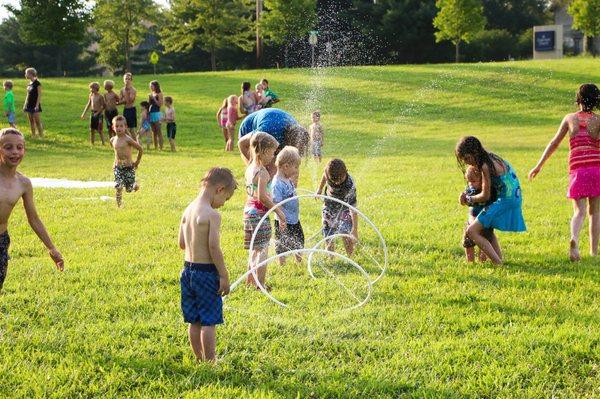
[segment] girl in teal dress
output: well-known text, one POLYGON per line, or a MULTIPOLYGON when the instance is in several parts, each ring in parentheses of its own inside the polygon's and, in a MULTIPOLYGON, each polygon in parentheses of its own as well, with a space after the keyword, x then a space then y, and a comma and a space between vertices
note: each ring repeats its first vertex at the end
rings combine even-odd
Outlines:
POLYGON ((509 163, 498 156, 485 150, 481 143, 476 137, 468 136, 460 139, 456 146, 455 152, 459 165, 464 172, 467 165, 476 166, 482 173, 482 189, 480 194, 471 196, 462 192, 459 198, 460 205, 469 205, 491 201, 477 216, 476 220, 467 228, 467 236, 483 251, 494 264, 502 264, 502 254, 499 243, 494 230, 519 232, 526 231, 526 226, 521 212, 522 200, 520 183, 512 167, 509 163))

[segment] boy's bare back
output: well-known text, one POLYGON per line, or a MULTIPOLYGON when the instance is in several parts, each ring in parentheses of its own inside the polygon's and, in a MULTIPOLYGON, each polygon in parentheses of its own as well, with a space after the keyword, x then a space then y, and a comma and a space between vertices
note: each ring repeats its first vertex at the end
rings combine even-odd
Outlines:
POLYGON ((188 206, 184 212, 181 224, 181 229, 185 245, 185 260, 190 262, 199 263, 213 263, 208 249, 210 222, 210 218, 220 217, 219 213, 209 205, 203 205, 198 197, 188 206))
POLYGON ((0 176, 0 234, 7 230, 7 226, 10 215, 14 207, 27 191, 32 189, 31 181, 26 177, 18 172, 17 172, 15 176, 9 177, 0 176))
POLYGON ((116 109, 118 104, 119 104, 119 97, 114 91, 110 91, 110 92, 105 93, 104 97, 105 105, 106 110, 111 111, 115 110, 116 109))
POLYGON ((131 137, 126 135, 120 136, 117 135, 111 138, 110 141, 114 149, 115 153, 115 165, 126 166, 133 166, 132 155, 132 148, 137 144, 131 137))

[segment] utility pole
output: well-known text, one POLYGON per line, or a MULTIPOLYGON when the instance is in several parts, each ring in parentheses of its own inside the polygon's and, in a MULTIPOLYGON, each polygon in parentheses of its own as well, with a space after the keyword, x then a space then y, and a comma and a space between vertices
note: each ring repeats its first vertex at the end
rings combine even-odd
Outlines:
POLYGON ((263 7, 263 0, 256 0, 256 67, 261 69, 262 59, 262 40, 260 35, 260 31, 259 24, 263 7))

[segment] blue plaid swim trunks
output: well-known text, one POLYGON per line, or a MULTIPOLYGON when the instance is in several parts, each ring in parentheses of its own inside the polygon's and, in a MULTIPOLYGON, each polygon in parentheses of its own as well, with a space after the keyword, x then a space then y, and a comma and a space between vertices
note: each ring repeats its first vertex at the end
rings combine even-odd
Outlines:
POLYGON ((202 264, 198 263, 184 262, 184 268, 180 275, 181 297, 181 307, 185 323, 199 324, 206 326, 211 326, 223 323, 222 298, 218 293, 219 287, 219 276, 215 265, 211 264, 202 264))

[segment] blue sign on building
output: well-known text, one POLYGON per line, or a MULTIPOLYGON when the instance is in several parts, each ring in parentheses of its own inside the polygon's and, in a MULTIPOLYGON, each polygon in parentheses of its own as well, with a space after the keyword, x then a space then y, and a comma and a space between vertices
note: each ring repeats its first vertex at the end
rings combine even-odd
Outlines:
POLYGON ((540 31, 535 33, 535 51, 555 51, 555 31, 540 31))

